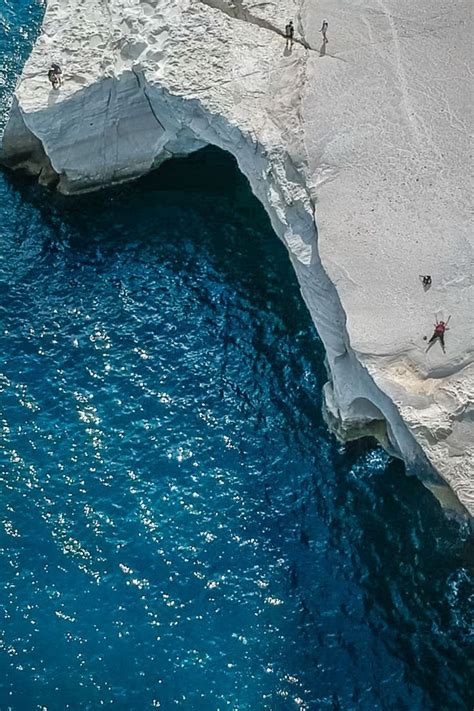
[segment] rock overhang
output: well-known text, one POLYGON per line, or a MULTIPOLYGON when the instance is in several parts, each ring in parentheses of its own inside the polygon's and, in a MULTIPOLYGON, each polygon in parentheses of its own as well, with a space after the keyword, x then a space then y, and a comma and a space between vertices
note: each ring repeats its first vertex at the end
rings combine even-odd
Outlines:
MULTIPOLYGON (((288 248, 307 304, 328 352, 332 414, 344 422, 369 421, 367 403, 387 421, 393 450, 429 483, 446 481, 466 508, 474 511, 472 412, 473 408, 472 257, 466 209, 469 202, 461 161, 465 122, 462 105, 445 90, 445 120, 435 133, 430 118, 433 102, 419 95, 420 78, 433 79, 430 64, 415 65, 424 38, 404 37, 399 1, 365 8, 339 3, 320 10, 335 20, 339 38, 316 52, 303 46, 318 47, 317 18, 307 2, 285 4, 284 9, 247 2, 172 2, 165 0, 144 3, 121 0, 95 5, 89 0, 49 2, 42 33, 22 75, 4 142, 4 160, 28 168, 25 150, 31 149, 31 167, 47 182, 57 177, 64 193, 92 189, 142 175, 170 156, 186 154, 210 142, 232 153, 270 216, 275 230, 288 248), (426 354, 422 335, 429 335, 434 317, 452 315, 447 357, 435 349, 426 354), (62 62, 66 81, 59 92, 51 91, 44 77, 50 58, 62 62), (290 16, 295 18, 301 43, 288 50, 278 30, 290 16), (428 294, 420 288, 419 271, 433 274, 433 286, 428 294), (366 32, 372 32, 372 42, 358 43, 366 32)), ((425 4, 413 11, 425 16, 425 4)), ((457 89, 462 77, 451 82, 457 89)))

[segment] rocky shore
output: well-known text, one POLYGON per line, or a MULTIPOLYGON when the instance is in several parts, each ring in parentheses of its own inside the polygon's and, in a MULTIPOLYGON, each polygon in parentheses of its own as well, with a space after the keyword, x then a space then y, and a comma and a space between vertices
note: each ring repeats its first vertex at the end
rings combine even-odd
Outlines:
POLYGON ((223 0, 49 0, 42 31, 18 83, 3 140, 1 163, 37 176, 40 182, 71 195, 140 177, 173 156, 183 156, 211 143, 231 153, 269 215, 276 234, 286 245, 311 315, 326 348, 329 381, 325 389, 327 420, 342 438, 373 432, 391 452, 405 460, 409 472, 420 476, 446 506, 474 514, 474 384, 473 273, 468 162, 471 115, 469 73, 471 24, 465 2, 388 0, 365 3, 322 0, 316 10, 310 0, 285 0, 279 4, 223 0), (445 354, 438 343, 425 352, 436 321, 449 319, 445 354), (63 85, 55 91, 46 78, 51 62, 57 62, 63 70, 63 85), (295 23, 295 42, 287 43, 282 33, 289 18, 295 23), (324 18, 329 24, 326 43, 319 31, 324 18), (431 275, 430 288, 422 287, 422 274, 431 275))

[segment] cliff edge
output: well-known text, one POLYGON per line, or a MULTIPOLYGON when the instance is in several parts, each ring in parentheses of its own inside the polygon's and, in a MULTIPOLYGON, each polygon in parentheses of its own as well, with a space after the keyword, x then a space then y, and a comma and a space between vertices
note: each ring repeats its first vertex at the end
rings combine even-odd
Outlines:
POLYGON ((316 9, 310 0, 282 0, 278 3, 240 0, 49 0, 41 33, 18 83, 3 140, 1 160, 9 168, 25 170, 69 195, 142 176, 167 159, 212 144, 232 153, 270 217, 275 231, 287 247, 310 313, 326 348, 329 382, 325 387, 327 420, 343 437, 372 432, 448 505, 474 513, 474 371, 472 247, 470 240, 469 129, 471 122, 469 63, 472 25, 467 1, 421 0, 414 5, 406 0, 321 0, 316 9), (445 354, 438 342, 425 352, 436 319, 448 321, 445 354), (46 78, 51 61, 63 67, 63 86, 55 92, 46 78), (295 43, 286 43, 282 31, 290 16, 295 24, 295 43), (330 22, 325 43, 319 30, 324 18, 330 22), (419 275, 431 275, 431 285, 424 288, 419 275))

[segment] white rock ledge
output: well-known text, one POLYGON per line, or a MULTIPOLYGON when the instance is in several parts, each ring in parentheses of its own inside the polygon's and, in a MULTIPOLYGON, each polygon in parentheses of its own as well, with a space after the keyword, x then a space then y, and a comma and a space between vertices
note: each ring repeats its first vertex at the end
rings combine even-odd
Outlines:
POLYGON ((26 170, 69 195, 142 176, 167 159, 213 144, 231 153, 272 220, 273 227, 288 249, 306 303, 326 349, 330 381, 325 387, 327 419, 341 435, 350 437, 372 431, 451 508, 474 513, 474 404, 472 246, 469 241, 468 126, 470 121, 469 60, 471 31, 468 2, 457 0, 391 0, 321 0, 316 14, 311 0, 281 0, 276 3, 229 0, 49 0, 41 34, 24 69, 3 138, 2 162, 11 168, 26 170), (431 336, 434 318, 451 315, 445 356, 437 344, 426 355, 423 335, 431 336), (54 92, 45 77, 51 60, 63 66, 64 86, 54 92), (280 31, 290 16, 295 20, 298 42, 287 52, 280 31), (318 32, 324 15, 329 19, 329 43, 323 46, 318 32), (432 274, 433 286, 425 293, 418 274, 432 274))

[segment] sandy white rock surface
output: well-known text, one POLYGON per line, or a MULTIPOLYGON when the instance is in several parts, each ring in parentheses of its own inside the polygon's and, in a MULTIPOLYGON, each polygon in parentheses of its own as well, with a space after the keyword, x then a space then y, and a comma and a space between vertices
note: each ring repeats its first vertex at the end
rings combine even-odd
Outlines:
POLYGON ((174 155, 183 155, 212 143, 232 153, 270 216, 275 232, 286 244, 306 302, 326 348, 330 381, 325 388, 328 421, 350 437, 368 427, 384 439, 380 420, 387 421, 385 444, 447 504, 454 505, 451 491, 468 511, 474 513, 474 313, 472 235, 470 220, 470 130, 472 126, 471 4, 462 0, 367 0, 282 0, 278 3, 232 0, 48 0, 42 32, 22 73, 3 140, 2 160, 11 167, 28 170, 67 193, 93 189, 142 175, 174 155), (446 356, 437 343, 426 355, 424 337, 432 334, 434 319, 450 317, 446 356), (63 66, 64 86, 55 93, 45 77, 51 60, 63 66), (288 50, 281 32, 290 16, 295 22, 297 42, 288 50), (328 43, 324 45, 319 31, 323 17, 329 21, 328 43), (418 275, 431 274, 434 284, 425 292, 418 275))

